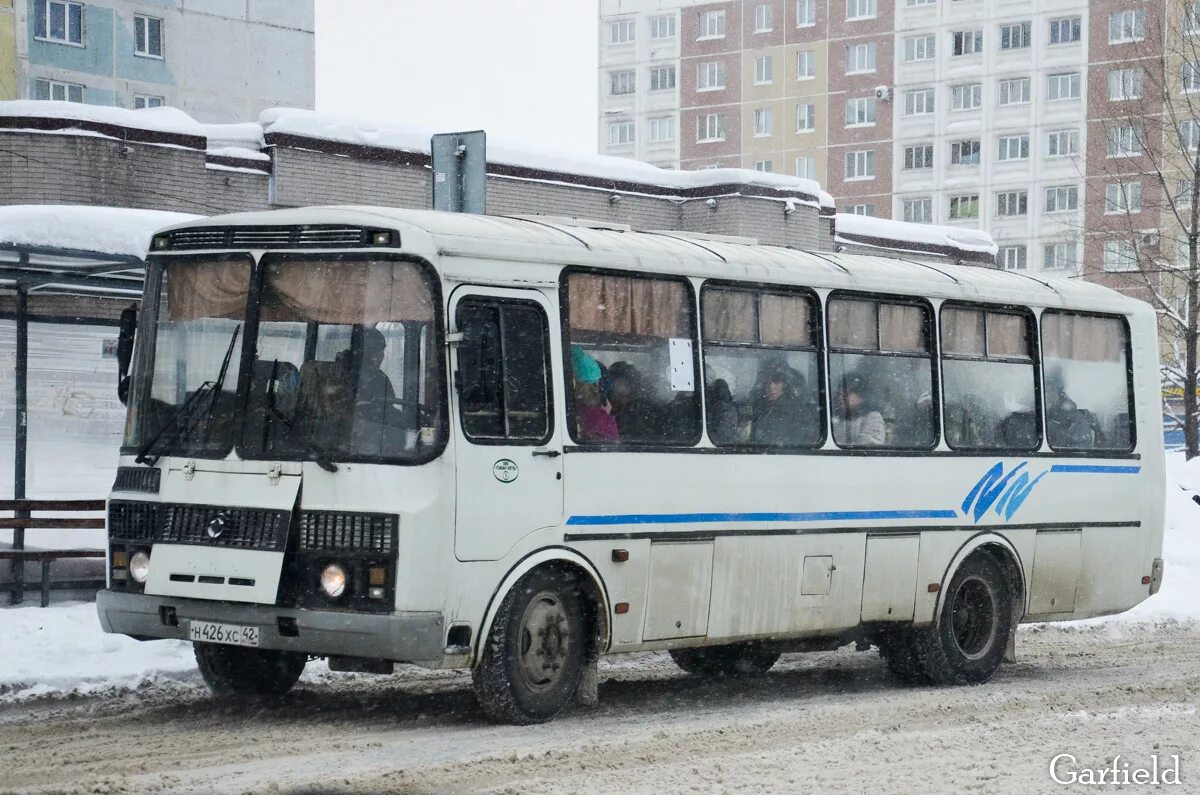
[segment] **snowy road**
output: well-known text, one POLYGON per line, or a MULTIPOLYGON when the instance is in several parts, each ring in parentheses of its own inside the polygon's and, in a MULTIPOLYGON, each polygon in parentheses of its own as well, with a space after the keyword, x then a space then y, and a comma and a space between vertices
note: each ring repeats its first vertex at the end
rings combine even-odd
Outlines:
POLYGON ((988 790, 1023 791, 1062 790, 1049 779, 1048 762, 1057 753, 1075 753, 1081 765, 1100 766, 1117 754, 1139 763, 1153 753, 1181 755, 1182 791, 1200 788, 1200 741, 1196 740, 1200 699, 1200 624, 1112 624, 1094 627, 1028 627, 1021 632, 1018 664, 1004 666, 992 683, 978 688, 908 689, 892 684, 874 651, 787 656, 768 676, 755 679, 709 683, 681 674, 663 654, 608 658, 602 671, 601 704, 546 725, 520 728, 484 724, 463 674, 409 671, 391 678, 321 674, 278 703, 208 699, 192 674, 130 692, 68 700, 26 701, 0 707, 0 790, 17 782, 40 790, 97 792, 298 790, 305 791, 689 792, 694 791, 820 791, 835 788, 883 792, 988 790))

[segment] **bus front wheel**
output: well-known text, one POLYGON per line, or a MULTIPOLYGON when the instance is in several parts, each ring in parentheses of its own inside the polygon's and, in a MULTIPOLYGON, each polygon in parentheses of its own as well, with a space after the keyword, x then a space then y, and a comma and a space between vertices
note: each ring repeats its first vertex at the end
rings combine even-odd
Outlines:
POLYGON ((515 724, 529 724, 547 721, 561 713, 572 700, 581 680, 587 652, 585 612, 578 582, 567 573, 551 569, 535 569, 519 581, 501 603, 473 674, 474 687, 483 712, 491 721, 515 724))
POLYGON ((213 692, 219 695, 278 695, 288 692, 298 680, 307 662, 307 655, 291 652, 250 648, 204 643, 194 643, 194 653, 202 677, 213 692))
POLYGON ((746 643, 724 646, 677 649, 668 650, 675 664, 689 674, 704 676, 730 676, 764 674, 779 660, 780 654, 755 643, 746 643))
POLYGON ((938 619, 932 626, 918 630, 912 641, 925 675, 934 684, 977 684, 987 681, 1001 664, 1010 635, 1015 631, 1012 589, 999 564, 987 553, 976 553, 962 563, 944 590, 938 619))

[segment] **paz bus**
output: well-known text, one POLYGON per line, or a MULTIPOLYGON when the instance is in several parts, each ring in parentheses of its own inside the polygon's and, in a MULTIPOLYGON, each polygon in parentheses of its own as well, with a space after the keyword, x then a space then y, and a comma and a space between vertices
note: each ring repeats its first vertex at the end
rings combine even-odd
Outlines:
POLYGON ((1085 618, 1125 611, 1157 591, 1162 579, 1164 461, 1155 319, 1151 307, 1093 284, 980 268, 788 249, 739 238, 649 230, 545 216, 494 217, 362 207, 329 207, 228 215, 168 228, 153 238, 141 316, 123 318, 121 367, 129 414, 117 477, 107 506, 108 586, 97 598, 100 621, 107 632, 192 641, 201 675, 217 693, 285 692, 311 657, 327 657, 331 669, 389 673, 397 663, 470 670, 482 710, 492 720, 526 724, 551 719, 574 701, 594 701, 600 654, 662 649, 694 676, 765 673, 784 652, 875 646, 899 681, 944 684, 984 683, 1014 650, 1017 623, 1085 618))

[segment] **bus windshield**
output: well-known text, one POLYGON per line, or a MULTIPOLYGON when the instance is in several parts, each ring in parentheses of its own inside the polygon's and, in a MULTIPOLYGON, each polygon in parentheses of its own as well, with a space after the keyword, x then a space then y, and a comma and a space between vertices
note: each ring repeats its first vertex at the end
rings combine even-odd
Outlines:
POLYGON ((222 456, 236 443, 242 457, 327 462, 335 460, 386 461, 427 459, 442 437, 441 376, 436 355, 435 302, 432 281, 415 263, 346 256, 269 255, 262 260, 260 299, 246 310, 252 269, 250 260, 182 261, 164 265, 152 354, 153 367, 142 420, 133 422, 127 443, 162 454, 222 456), (250 333, 244 344, 255 346, 248 377, 240 378, 244 331, 250 333), (241 380, 248 386, 244 395, 236 394, 241 380))

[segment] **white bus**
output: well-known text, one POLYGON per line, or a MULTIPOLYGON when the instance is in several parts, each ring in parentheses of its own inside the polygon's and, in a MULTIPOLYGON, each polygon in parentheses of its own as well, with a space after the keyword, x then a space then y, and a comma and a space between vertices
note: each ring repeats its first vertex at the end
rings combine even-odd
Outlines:
POLYGON ((104 630, 134 637, 191 639, 203 677, 216 692, 284 692, 311 657, 327 657, 333 670, 390 672, 396 663, 471 669, 482 709, 491 720, 535 723, 595 696, 596 658, 601 654, 663 649, 693 674, 763 673, 785 652, 874 644, 897 677, 906 682, 983 683, 1012 652, 1018 622, 1076 619, 1124 611, 1155 593, 1161 583, 1164 467, 1155 315, 1149 306, 1095 285, 985 269, 793 250, 743 240, 543 217, 490 217, 345 206, 222 216, 165 230, 154 238, 130 383, 127 433, 108 510, 110 582, 97 601, 104 630))

